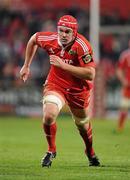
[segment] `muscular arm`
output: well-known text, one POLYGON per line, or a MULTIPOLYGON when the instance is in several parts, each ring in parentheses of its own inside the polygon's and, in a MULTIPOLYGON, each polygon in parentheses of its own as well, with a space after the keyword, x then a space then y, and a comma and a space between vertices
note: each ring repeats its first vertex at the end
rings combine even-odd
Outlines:
POLYGON ((50 63, 53 64, 53 65, 58 67, 64 70, 69 73, 70 73, 75 76, 81 79, 90 80, 90 81, 94 79, 95 75, 95 68, 91 67, 77 67, 63 62, 58 56, 53 55, 51 56, 50 57, 50 63))
POLYGON ((29 67, 35 54, 38 47, 38 45, 36 43, 36 34, 34 34, 30 39, 27 44, 25 55, 25 60, 24 65, 28 67, 29 67))
POLYGON ((128 84, 127 80, 125 79, 123 71, 119 68, 118 67, 116 73, 118 78, 122 85, 123 86, 127 86, 128 84))
POLYGON ((38 47, 38 45, 36 43, 36 34, 34 34, 30 39, 27 44, 25 55, 25 60, 24 64, 21 69, 20 72, 20 77, 24 82, 28 79, 30 71, 30 66, 34 56, 38 47))
POLYGON ((91 67, 78 67, 71 65, 65 63, 63 67, 61 68, 64 70, 81 79, 89 80, 93 80, 95 76, 95 68, 91 67))

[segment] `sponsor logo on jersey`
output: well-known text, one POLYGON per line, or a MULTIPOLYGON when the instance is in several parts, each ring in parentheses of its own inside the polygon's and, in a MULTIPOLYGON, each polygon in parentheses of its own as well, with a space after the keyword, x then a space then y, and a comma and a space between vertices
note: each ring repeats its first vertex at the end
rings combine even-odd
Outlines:
POLYGON ((89 63, 92 59, 92 56, 89 54, 85 54, 82 58, 85 64, 89 63))
POLYGON ((73 64, 73 60, 69 59, 63 59, 64 62, 68 64, 73 64))

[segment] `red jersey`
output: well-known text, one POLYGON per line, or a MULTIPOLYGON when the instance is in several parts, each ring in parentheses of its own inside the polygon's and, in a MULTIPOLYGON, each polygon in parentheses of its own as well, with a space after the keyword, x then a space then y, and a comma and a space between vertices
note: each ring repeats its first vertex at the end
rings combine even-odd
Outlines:
POLYGON ((118 64, 118 68, 120 68, 124 73, 124 75, 129 84, 129 86, 127 87, 123 87, 123 93, 126 97, 130 97, 130 49, 126 49, 128 50, 123 51, 120 56, 118 64))
MULTIPOLYGON (((77 36, 73 43, 68 46, 65 47, 65 48, 61 46, 58 40, 58 36, 57 32, 37 32, 36 37, 36 41, 38 46, 39 46, 47 51, 48 55, 54 55, 58 56, 66 63, 70 64, 74 66, 85 67, 92 66, 90 67, 95 67, 95 64, 92 55, 92 49, 88 41, 82 35, 78 34, 77 35, 77 36)), ((83 80, 78 78, 67 72, 53 65, 52 64, 47 78, 47 81, 55 84, 60 86, 64 88, 69 88, 82 89, 85 87, 87 87, 87 89, 91 89, 92 85, 92 82, 87 80, 83 80)))

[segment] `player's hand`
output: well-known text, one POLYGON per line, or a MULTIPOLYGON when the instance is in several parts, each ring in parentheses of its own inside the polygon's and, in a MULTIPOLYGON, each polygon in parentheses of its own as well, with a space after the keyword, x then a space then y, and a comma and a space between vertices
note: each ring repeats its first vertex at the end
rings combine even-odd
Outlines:
POLYGON ((51 55, 50 58, 50 64, 55 66, 61 68, 63 67, 65 63, 63 62, 61 58, 55 55, 51 55))
POLYGON ((28 67, 24 65, 23 66, 20 71, 20 79, 21 79, 25 82, 26 82, 29 76, 30 72, 30 71, 29 67, 28 67))

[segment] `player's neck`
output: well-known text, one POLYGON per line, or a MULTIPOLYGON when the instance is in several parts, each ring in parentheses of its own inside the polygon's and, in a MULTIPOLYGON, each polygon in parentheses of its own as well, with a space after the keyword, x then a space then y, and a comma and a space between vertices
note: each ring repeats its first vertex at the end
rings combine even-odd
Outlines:
POLYGON ((68 48, 70 46, 74 43, 74 40, 67 44, 62 44, 58 38, 58 44, 64 49, 68 48))

